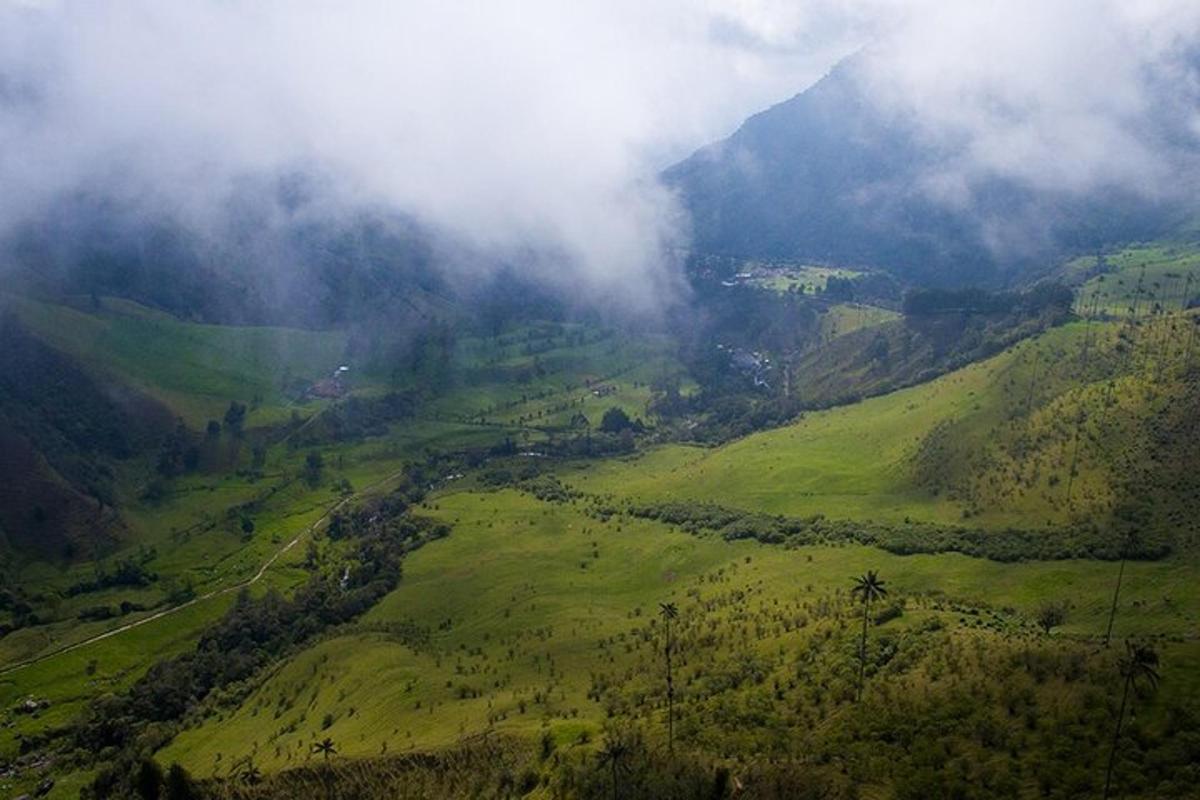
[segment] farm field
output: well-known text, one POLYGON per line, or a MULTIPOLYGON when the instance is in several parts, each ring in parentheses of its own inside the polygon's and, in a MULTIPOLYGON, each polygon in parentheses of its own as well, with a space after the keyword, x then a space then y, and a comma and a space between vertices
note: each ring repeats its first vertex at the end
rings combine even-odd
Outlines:
POLYGON ((864 273, 853 269, 809 265, 793 266, 764 266, 750 265, 747 270, 753 275, 746 283, 762 289, 781 293, 796 292, 809 295, 819 294, 824 291, 830 278, 839 278, 844 279, 856 277, 864 273))

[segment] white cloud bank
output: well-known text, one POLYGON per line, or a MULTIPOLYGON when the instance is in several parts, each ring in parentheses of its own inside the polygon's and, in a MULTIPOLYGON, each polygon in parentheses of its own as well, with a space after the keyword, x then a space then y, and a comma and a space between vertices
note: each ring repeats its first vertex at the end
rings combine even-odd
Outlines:
POLYGON ((653 176, 666 161, 733 126, 740 117, 812 80, 847 47, 840 43, 799 52, 760 49, 757 42, 722 41, 714 27, 738 11, 688 2, 450 2, 440 3, 131 0, 110 3, 54 2, 0 4, 0 227, 38 217, 61 195, 83 185, 202 226, 245 176, 310 171, 321 174, 340 204, 377 206, 401 211, 497 252, 550 251, 562 278, 603 288, 635 276, 665 279, 664 254, 687 229, 653 176))
POLYGON ((746 115, 804 88, 841 57, 867 43, 873 94, 888 107, 921 120, 930 136, 966 143, 956 168, 930 180, 948 195, 972 174, 996 173, 1081 189, 1112 180, 1149 188, 1165 178, 1161 132, 1142 128, 1155 89, 1172 80, 1196 135, 1195 74, 1181 67, 1200 30, 1200 3, 1087 0, 964 2, 681 0, 368 2, 361 0, 22 2, 0 2, 0 230, 41 215, 65 193, 84 185, 203 227, 244 176, 310 171, 323 175, 336 207, 375 206, 402 211, 498 253, 547 252, 559 280, 604 289, 632 279, 669 283, 671 267, 664 253, 685 241, 687 225, 652 176, 671 160, 730 130, 746 115))

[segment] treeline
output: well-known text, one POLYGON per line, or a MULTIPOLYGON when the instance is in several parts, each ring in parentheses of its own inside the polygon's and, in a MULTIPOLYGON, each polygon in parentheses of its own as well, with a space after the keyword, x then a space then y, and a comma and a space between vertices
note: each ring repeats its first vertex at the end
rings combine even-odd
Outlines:
POLYGON ((263 668, 329 628, 355 620, 399 584, 402 558, 425 542, 448 535, 447 526, 409 513, 410 505, 423 497, 418 485, 412 481, 389 496, 349 514, 333 516, 328 533, 330 539, 348 543, 340 562, 316 573, 288 599, 273 589, 257 600, 244 588, 228 613, 202 635, 193 651, 157 663, 126 692, 97 699, 70 732, 70 743, 79 762, 103 765, 85 797, 145 796, 135 784, 141 761, 170 740, 188 714, 197 710, 214 691, 246 693, 249 681, 263 668))
POLYGON ((1035 315, 1050 309, 1070 310, 1074 300, 1074 294, 1070 288, 1062 284, 1051 282, 1044 282, 1022 292, 995 292, 973 287, 956 289, 924 288, 910 290, 904 297, 902 309, 906 316, 928 316, 942 314, 1004 314, 1019 313, 1027 315, 1035 315))
POLYGON ((288 440, 290 447, 301 447, 358 440, 366 437, 386 435, 388 425, 413 417, 416 412, 418 401, 417 393, 410 391, 394 391, 375 397, 352 395, 327 409, 318 416, 300 432, 288 440))
POLYGON ((686 419, 686 424, 671 431, 671 438, 708 444, 716 444, 745 436, 757 431, 779 427, 794 421, 804 410, 816 410, 817 405, 804 403, 797 397, 778 394, 756 395, 706 390, 685 398, 665 392, 654 392, 649 407, 650 411, 668 423, 686 419))
POLYGON ((921 522, 907 522, 902 525, 870 524, 828 519, 822 515, 800 518, 741 511, 710 504, 686 502, 662 502, 645 504, 633 504, 620 508, 601 507, 598 513, 608 515, 622 512, 676 526, 690 533, 714 532, 727 540, 754 539, 764 543, 796 546, 849 543, 874 546, 899 555, 952 552, 1003 562, 1081 558, 1120 560, 1124 555, 1134 559, 1151 560, 1165 558, 1171 551, 1170 543, 1160 535, 1139 537, 1130 550, 1125 537, 1101 530, 1099 526, 1077 526, 1056 532, 1056 536, 1046 536, 1044 532, 1009 529, 991 531, 921 522))
POLYGON ((137 559, 131 558, 120 559, 110 570, 102 564, 96 568, 92 579, 80 581, 68 587, 65 591, 65 595, 70 597, 116 587, 142 588, 158 580, 158 575, 144 566, 156 556, 153 548, 142 552, 137 559))
POLYGON ((890 274, 879 272, 870 272, 848 277, 828 276, 821 296, 828 300, 851 302, 862 302, 887 308, 894 308, 901 302, 903 290, 899 283, 890 274))
MULTIPOLYGON (((606 520, 621 513, 674 526, 692 534, 713 533, 727 540, 753 539, 766 544, 797 546, 853 544, 873 546, 898 555, 931 554, 954 552, 1001 562, 1085 558, 1114 561, 1126 558, 1137 560, 1159 560, 1173 552, 1170 540, 1162 533, 1144 532, 1136 537, 1103 529, 1097 524, 1066 527, 1047 537, 1044 532, 1012 528, 992 530, 910 521, 899 524, 871 523, 828 519, 822 514, 794 517, 739 510, 708 503, 688 501, 670 501, 609 505, 593 496, 594 503, 587 513, 606 520)), ((497 466, 480 474, 480 483, 486 486, 515 488, 546 502, 566 503, 590 497, 530 463, 517 470, 497 466)))

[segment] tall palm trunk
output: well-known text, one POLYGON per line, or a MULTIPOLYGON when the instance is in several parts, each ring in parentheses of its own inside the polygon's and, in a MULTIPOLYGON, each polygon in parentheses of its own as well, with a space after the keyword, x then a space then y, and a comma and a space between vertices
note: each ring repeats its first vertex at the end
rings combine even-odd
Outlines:
POLYGON ((1118 577, 1115 588, 1106 631, 1104 642, 1105 647, 1109 646, 1116 613, 1117 612, 1119 595, 1121 587, 1125 565, 1128 554, 1128 544, 1123 549, 1118 573, 1118 577))
POLYGON ((665 653, 667 688, 668 716, 668 751, 673 755, 673 702, 674 696, 672 658, 672 644, 670 620, 666 621, 666 638, 665 653))
POLYGON ((1132 672, 1126 678, 1116 726, 1108 760, 1103 798, 1107 800, 1110 796, 1112 775, 1115 762, 1115 756, 1119 742, 1121 730, 1129 692, 1132 682, 1132 672))
POLYGON ((1084 410, 1081 402, 1076 421, 1073 440, 1073 446, 1072 457, 1070 463, 1066 488, 1066 504, 1070 506, 1074 480, 1077 469, 1080 441, 1080 430, 1082 426, 1084 417, 1084 410))
POLYGON ((869 597, 864 603, 864 612, 863 616, 859 655, 860 665, 856 702, 860 702, 862 697, 865 677, 866 643, 867 631, 870 603, 869 597))

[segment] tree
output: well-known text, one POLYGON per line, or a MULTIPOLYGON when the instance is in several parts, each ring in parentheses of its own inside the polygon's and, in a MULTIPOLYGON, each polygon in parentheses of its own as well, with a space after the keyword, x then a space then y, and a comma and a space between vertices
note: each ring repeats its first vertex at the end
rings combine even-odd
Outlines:
POLYGON ((613 800, 618 800, 622 795, 619 789, 618 774, 623 765, 622 763, 630 751, 629 747, 620 737, 610 734, 606 739, 605 744, 598 754, 599 759, 602 764, 607 763, 611 769, 612 792, 613 800))
POLYGON ((328 762, 331 755, 337 755, 337 749, 333 741, 330 737, 326 737, 320 742, 313 744, 312 751, 314 754, 319 753, 323 755, 325 761, 328 762))
POLYGON ((309 485, 314 487, 319 483, 324 464, 322 455, 319 451, 313 450, 308 453, 305 459, 305 465, 304 472, 305 478, 309 485))
POLYGON ((158 800, 162 794, 163 776, 161 769, 152 758, 144 758, 140 764, 136 780, 136 789, 138 796, 144 800, 158 800))
POLYGON ((1130 528, 1127 533, 1122 547, 1120 564, 1104 640, 1105 647, 1109 646, 1116 614, 1126 560, 1137 544, 1137 530, 1130 528))
POLYGON ((220 438, 221 428, 221 423, 216 420, 208 420, 206 427, 206 435, 209 440, 214 440, 220 438))
POLYGON ((1159 661, 1157 652, 1148 645, 1137 645, 1126 641, 1126 655, 1119 661, 1119 670, 1124 679, 1123 691, 1107 765, 1104 792, 1103 797, 1107 800, 1110 796, 1112 776, 1130 689, 1145 684, 1151 689, 1157 688, 1160 677, 1157 671, 1159 661))
POLYGON ((634 424, 625 411, 621 407, 612 406, 604 414, 601 421, 600 430, 607 433, 618 434, 626 430, 634 428, 634 424))
POLYGON ((1060 626, 1066 621, 1066 609, 1064 603, 1049 602, 1042 605, 1035 620, 1040 628, 1049 636, 1053 628, 1060 626))
POLYGON ((244 404, 240 404, 232 400, 224 416, 225 427, 236 437, 242 436, 244 422, 247 409, 244 404))
POLYGON ((177 763, 173 763, 168 771, 166 779, 166 791, 165 796, 166 800, 194 800, 198 795, 192 779, 185 769, 177 763))
POLYGON ((873 601, 885 597, 887 593, 884 582, 879 579, 876 571, 870 569, 866 574, 857 578, 851 592, 852 596, 857 598, 863 605, 863 615, 859 654, 860 666, 856 700, 861 701, 865 676, 867 627, 868 623, 870 606, 873 601))
POLYGON ((673 705, 674 697, 672 657, 673 643, 671 632, 671 624, 678 616, 678 610, 674 603, 660 603, 660 614, 665 624, 665 639, 664 652, 666 671, 668 716, 668 750, 673 753, 673 705))
POLYGON ((255 525, 252 519, 244 516, 241 520, 240 527, 244 535, 248 537, 255 531, 255 525))
POLYGON ((248 761, 241 773, 240 778, 243 783, 251 786, 256 785, 262 781, 263 775, 260 769, 252 761, 248 761))

